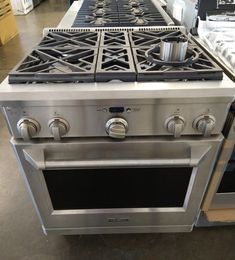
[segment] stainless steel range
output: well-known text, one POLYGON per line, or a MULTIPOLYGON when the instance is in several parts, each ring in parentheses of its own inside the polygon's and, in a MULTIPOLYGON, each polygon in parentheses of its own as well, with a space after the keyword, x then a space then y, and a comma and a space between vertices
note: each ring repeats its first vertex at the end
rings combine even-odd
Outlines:
POLYGON ((4 112, 12 137, 11 141, 18 159, 22 174, 27 185, 45 233, 73 234, 159 232, 191 231, 200 210, 201 202, 218 152, 223 140, 221 133, 234 93, 233 83, 225 76, 220 68, 192 41, 185 35, 182 27, 136 28, 130 27, 129 31, 121 28, 57 29, 47 29, 48 33, 34 50, 15 68, 1 85, 0 96, 4 112), (177 48, 187 43, 184 52, 177 48))

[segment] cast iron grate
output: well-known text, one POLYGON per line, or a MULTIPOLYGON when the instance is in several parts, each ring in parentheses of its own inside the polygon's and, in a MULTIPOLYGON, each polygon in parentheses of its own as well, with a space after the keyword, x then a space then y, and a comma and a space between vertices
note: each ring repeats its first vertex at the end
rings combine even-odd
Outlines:
POLYGON ((138 14, 138 10, 141 9, 145 12, 159 13, 155 6, 151 2, 151 4, 147 2, 137 1, 121 1, 123 2, 118 2, 118 8, 119 12, 123 12, 134 11, 136 10, 138 14))
POLYGON ((109 81, 111 80, 132 81, 136 81, 136 73, 130 48, 126 47, 116 48, 118 47, 100 47, 98 59, 97 63, 96 76, 96 81, 101 82, 109 81))
POLYGON ((128 33, 123 31, 124 32, 120 31, 110 31, 105 32, 102 32, 101 35, 100 46, 104 47, 107 46, 114 46, 118 47, 122 46, 125 47, 130 46, 128 35, 128 33))
POLYGON ((128 26, 144 26, 148 25, 153 26, 165 26, 167 25, 163 17, 159 11, 153 3, 149 0, 144 1, 142 0, 116 1, 99 0, 95 1, 84 1, 79 11, 78 12, 73 24, 72 27, 110 27, 119 26, 123 27, 128 26))
POLYGON ((119 21, 120 19, 120 25, 123 26, 157 26, 165 26, 167 25, 165 21, 162 17, 162 16, 156 13, 156 14, 149 13, 145 13, 142 15, 136 15, 129 13, 131 14, 120 14, 119 21))
POLYGON ((131 46, 135 48, 138 47, 150 46, 154 46, 159 43, 160 43, 161 39, 174 36, 186 36, 180 31, 135 31, 129 33, 130 42, 131 46))
POLYGON ((95 10, 103 9, 107 12, 117 12, 118 8, 116 4, 117 3, 96 2, 98 3, 86 3, 86 5, 82 5, 81 10, 80 8, 79 13, 92 12, 97 11, 95 10))
POLYGON ((39 47, 43 47, 48 48, 48 47, 59 48, 63 47, 67 48, 82 47, 98 47, 99 45, 100 33, 98 32, 52 32, 45 36, 39 44, 39 47))
POLYGON ((119 18, 117 13, 105 13, 101 16, 97 15, 94 13, 88 13, 84 14, 78 14, 76 18, 72 27, 94 27, 92 26, 98 27, 102 27, 106 26, 109 27, 116 26, 119 22, 119 18))
POLYGON ((193 46, 189 47, 186 56, 186 60, 194 60, 190 63, 185 62, 185 65, 177 66, 171 65, 170 62, 166 65, 163 61, 160 60, 160 46, 156 45, 154 48, 150 47, 134 48, 132 49, 137 72, 137 81, 154 81, 187 80, 221 80, 223 75, 221 69, 206 55, 197 47, 193 46))
POLYGON ((9 83, 33 83, 52 82, 56 82, 60 83, 65 82, 94 82, 95 67, 97 58, 97 48, 80 48, 69 49, 39 49, 35 50, 29 55, 26 58, 16 69, 9 74, 9 83))
POLYGON ((189 40, 187 55, 185 61, 179 62, 165 62, 160 59, 160 40, 170 36, 179 36, 188 37, 179 31, 153 31, 134 31, 130 32, 118 31, 105 31, 97 33, 87 32, 87 34, 73 33, 59 33, 53 38, 51 33, 41 42, 42 46, 39 46, 18 65, 9 75, 9 83, 44 83, 55 82, 59 83, 74 82, 105 82, 114 80, 125 81, 154 81, 187 80, 221 80, 223 76, 223 72, 210 57, 205 54, 195 43, 189 40), (88 44, 88 43, 95 44, 94 39, 98 39, 97 47, 80 47, 81 43, 88 44), (78 39, 78 37, 84 37, 84 40, 78 39), (72 46, 69 41, 72 39, 72 46), (57 38, 59 43, 56 45, 57 38), (87 35, 91 36, 85 39, 87 35), (63 40, 60 39, 62 34, 63 40))

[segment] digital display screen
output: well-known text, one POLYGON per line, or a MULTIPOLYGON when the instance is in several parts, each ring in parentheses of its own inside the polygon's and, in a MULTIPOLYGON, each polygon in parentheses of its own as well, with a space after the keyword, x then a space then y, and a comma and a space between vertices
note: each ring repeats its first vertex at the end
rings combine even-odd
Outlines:
POLYGON ((123 113, 124 111, 124 107, 110 107, 109 110, 110 113, 123 113))

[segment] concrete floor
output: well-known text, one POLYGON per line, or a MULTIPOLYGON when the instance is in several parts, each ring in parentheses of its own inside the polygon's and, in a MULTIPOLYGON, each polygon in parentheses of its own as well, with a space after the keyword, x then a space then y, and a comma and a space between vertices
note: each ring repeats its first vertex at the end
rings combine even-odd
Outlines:
MULTIPOLYGON (((235 259, 235 227, 233 226, 195 229, 193 232, 181 234, 146 234, 124 235, 67 236, 45 236, 42 231, 38 220, 18 169, 16 161, 9 143, 9 134, 1 113, 0 116, 0 260, 40 260, 81 259, 94 260, 99 259, 106 260, 154 260, 152 259, 169 260, 195 259, 218 260, 223 259, 230 260, 235 259)), ((25 17, 17 17, 20 34, 6 45, 0 48, 0 81, 5 77, 8 72, 41 38, 41 33, 43 28, 56 26, 68 8, 66 0, 47 0, 25 17)))

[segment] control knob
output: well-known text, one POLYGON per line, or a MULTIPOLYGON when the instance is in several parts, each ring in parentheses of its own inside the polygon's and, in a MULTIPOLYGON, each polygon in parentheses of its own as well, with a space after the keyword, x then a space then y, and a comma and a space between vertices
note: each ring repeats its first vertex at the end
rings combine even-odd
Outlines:
POLYGON ((114 138, 121 139, 125 138, 127 130, 128 130, 128 124, 126 120, 122 118, 111 118, 106 122, 106 126, 105 126, 107 134, 111 137, 114 138))
POLYGON ((216 120, 214 116, 210 115, 204 115, 200 116, 194 120, 193 125, 194 129, 201 133, 206 137, 210 136, 210 135, 213 130, 215 126, 216 120))
POLYGON ((29 118, 23 118, 19 120, 17 124, 17 128, 20 135, 24 140, 24 141, 28 141, 34 136, 38 134, 40 130, 40 126, 38 122, 36 120, 29 118))
POLYGON ((180 137, 182 132, 184 129, 185 125, 185 121, 183 117, 176 115, 167 119, 165 123, 165 128, 166 126, 167 131, 173 134, 175 138, 179 138, 180 137))
POLYGON ((48 123, 48 125, 50 129, 51 133, 56 141, 62 140, 61 139, 61 137, 65 135, 69 130, 69 125, 67 121, 61 118, 52 118, 48 123))

